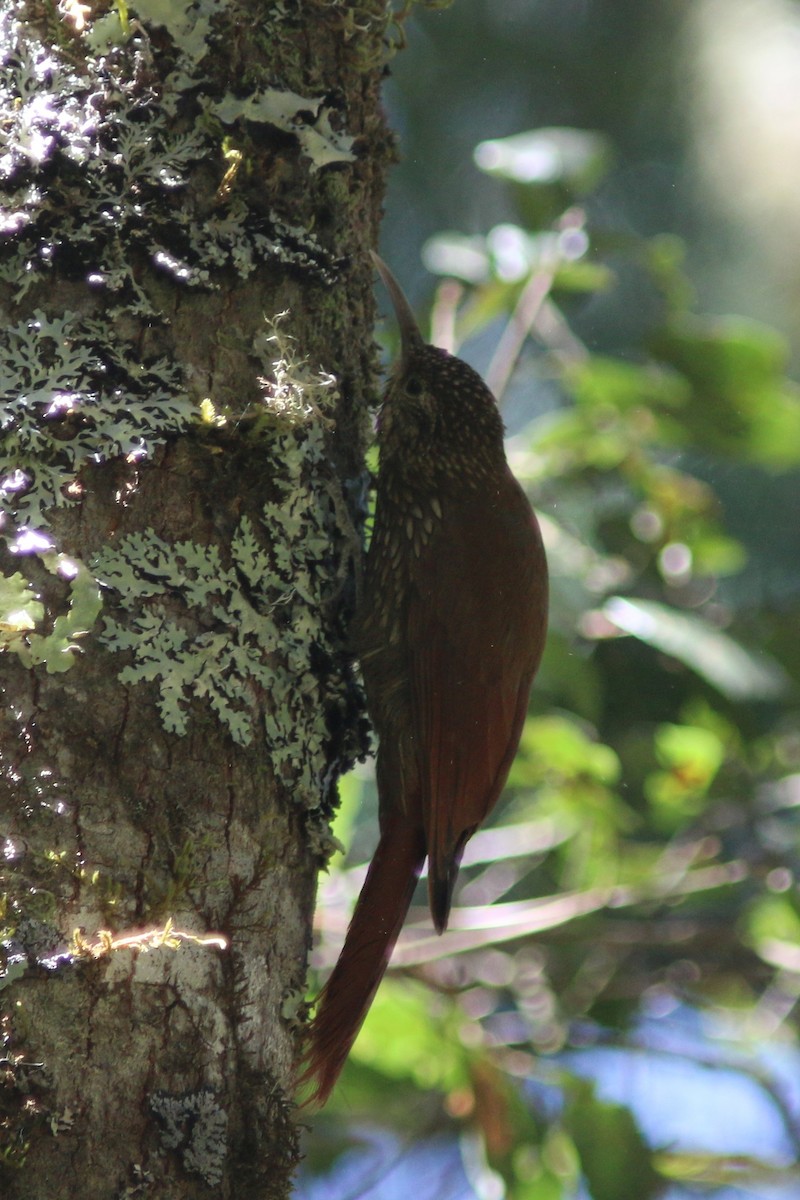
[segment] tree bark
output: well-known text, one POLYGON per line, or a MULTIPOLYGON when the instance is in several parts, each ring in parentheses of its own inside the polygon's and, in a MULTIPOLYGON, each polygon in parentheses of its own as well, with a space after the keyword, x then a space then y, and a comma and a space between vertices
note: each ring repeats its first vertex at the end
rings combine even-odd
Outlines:
POLYGON ((0 164, 6 199, 0 266, 2 408, 0 566, 0 833, 2 837, 0 1003, 4 1047, 0 1081, 0 1194, 8 1200, 49 1197, 285 1197, 298 1153, 291 1106, 296 1017, 302 1002, 316 870, 331 846, 328 825, 337 774, 365 748, 362 706, 345 647, 359 550, 366 415, 373 375, 371 272, 366 250, 374 241, 390 149, 377 96, 387 30, 385 7, 216 0, 162 6, 147 0, 124 14, 1 0, 0 117, 9 136, 0 164))

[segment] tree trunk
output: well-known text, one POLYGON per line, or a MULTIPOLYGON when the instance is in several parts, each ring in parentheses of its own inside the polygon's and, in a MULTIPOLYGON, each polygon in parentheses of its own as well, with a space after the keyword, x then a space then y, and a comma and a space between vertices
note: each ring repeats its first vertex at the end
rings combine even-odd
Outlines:
POLYGON ((116 7, 97 17, 70 0, 56 7, 0 0, 0 117, 7 140, 0 162, 6 199, 1 260, 0 561, 0 833, 2 837, 0 1002, 4 1044, 0 1092, 0 1194, 5 1198, 286 1197, 297 1153, 291 1105, 296 1014, 302 999, 316 871, 331 843, 327 822, 338 772, 363 750, 361 703, 344 645, 359 550, 366 412, 373 372, 370 245, 374 243, 389 143, 378 104, 386 6, 358 14, 335 4, 220 0, 116 7))

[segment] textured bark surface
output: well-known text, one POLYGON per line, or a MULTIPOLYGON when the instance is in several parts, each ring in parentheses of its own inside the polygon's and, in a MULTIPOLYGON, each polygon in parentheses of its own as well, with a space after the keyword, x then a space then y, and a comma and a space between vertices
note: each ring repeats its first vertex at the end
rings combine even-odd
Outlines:
MULTIPOLYGON (((175 222, 221 221, 234 201, 247 220, 263 218, 274 249, 258 242, 246 279, 224 252, 204 284, 188 286, 178 267, 162 271, 140 237, 120 238, 119 250, 153 312, 139 315, 112 290, 87 284, 91 246, 72 259, 56 237, 48 267, 22 296, 11 278, 1 285, 3 328, 21 329, 35 314, 89 316, 146 363, 162 359, 178 370, 181 390, 207 417, 147 437, 146 453, 81 463, 75 499, 40 521, 14 518, 12 490, 0 535, 0 570, 7 579, 22 576, 45 610, 37 631, 46 636, 69 605, 72 561, 109 583, 108 550, 122 555, 139 591, 103 587, 103 610, 62 671, 13 651, 31 640, 24 629, 0 657, 0 835, 3 839, 0 998, 4 1051, 0 1077, 0 1195, 8 1198, 286 1197, 297 1154, 291 1100, 295 1034, 291 1015, 304 984, 315 884, 336 773, 358 751, 362 717, 344 646, 355 559, 366 411, 373 376, 371 270, 365 250, 374 243, 389 144, 378 102, 383 27, 367 13, 355 36, 335 6, 250 3, 199 6, 211 16, 209 57, 188 56, 196 75, 166 119, 184 133, 198 125, 198 97, 243 99, 272 87, 329 104, 323 125, 356 140, 337 162, 314 163, 290 129, 247 118, 214 130, 219 153, 189 165, 185 185, 165 193, 175 222), (223 648, 239 634, 240 612, 253 621, 243 649, 256 664, 237 692, 235 720, 221 718, 212 691, 161 664, 148 681, 135 647, 113 649, 107 619, 134 641, 146 620, 196 646, 223 648), (284 413, 269 361, 282 357, 264 322, 284 310, 290 355, 306 384, 306 411, 284 413), (228 946, 177 938, 135 950, 101 938, 166 928, 201 937, 219 932, 228 946), (230 581, 203 601, 188 596, 200 560, 230 581), (317 542, 306 547, 308 524, 290 519, 295 487, 302 483, 317 542), (27 554, 24 529, 40 529, 55 550, 27 554), (174 549, 189 544, 168 580, 156 548, 174 549), (247 534, 254 544, 244 569, 231 548, 247 534), (284 231, 308 230, 313 262, 284 231), (275 578, 262 584, 253 574, 260 561, 270 563, 275 578), (321 369, 337 381, 316 391, 312 380, 321 369), (219 607, 234 593, 239 607, 233 616, 219 607), (307 648, 308 681, 294 658, 307 648), (68 556, 56 572, 52 554, 68 556)), ((111 53, 123 78, 138 78, 143 107, 160 105, 168 74, 182 65, 174 30, 149 23, 144 6, 133 35, 111 53)), ((75 29, 5 0, 5 19, 19 19, 80 78, 90 56, 75 29)), ((65 443, 90 427, 78 402, 55 414, 65 443)), ((38 186, 55 187, 67 164, 51 156, 38 186)), ((192 263, 192 244, 174 247, 175 257, 192 263)))

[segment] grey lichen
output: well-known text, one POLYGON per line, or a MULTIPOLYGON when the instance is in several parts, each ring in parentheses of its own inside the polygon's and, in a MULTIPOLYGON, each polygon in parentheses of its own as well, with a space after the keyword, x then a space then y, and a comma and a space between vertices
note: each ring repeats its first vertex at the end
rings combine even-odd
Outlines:
MULTIPOLYGON (((8 927, 0 932, 5 934, 0 941, 0 991, 7 989, 33 969, 40 974, 44 971, 55 974, 72 965, 75 959, 68 946, 64 935, 55 925, 27 914, 18 917, 12 932, 8 927)), ((19 903, 15 900, 10 906, 9 916, 14 916, 19 903)))
POLYGON ((269 88, 260 93, 238 98, 229 93, 219 102, 212 105, 211 110, 223 123, 229 125, 240 119, 268 124, 296 137, 304 155, 310 159, 312 172, 332 163, 356 161, 352 149, 354 139, 334 130, 331 125, 331 109, 323 103, 325 97, 304 97, 290 91, 269 88))
MULTIPOLYGON (((142 358, 137 332, 141 318, 162 323, 158 273, 179 287, 215 288, 231 266, 244 279, 266 262, 278 260, 332 283, 336 263, 310 230, 222 186, 211 210, 181 203, 198 171, 217 165, 221 179, 226 172, 221 119, 211 114, 213 88, 200 67, 213 45, 215 19, 228 0, 141 0, 131 21, 123 4, 94 24, 91 10, 75 5, 66 14, 76 36, 74 46, 60 48, 43 42, 22 0, 12 0, 0 10, 0 183, 5 197, 0 220, 0 277, 23 312, 31 289, 40 297, 48 280, 80 282, 96 297, 102 318, 66 310, 52 316, 38 306, 22 320, 6 322, 0 334, 0 519, 6 540, 46 528, 51 510, 83 497, 83 468, 119 457, 135 464, 172 435, 187 430, 197 417, 180 366, 165 357, 142 358), (164 29, 174 43, 173 70, 160 85, 143 23, 164 29)), ((92 626, 85 569, 77 562, 66 614, 48 612, 23 571, 0 580, 0 649, 13 649, 27 666, 45 661, 48 670, 66 669, 74 660, 75 639, 92 626)), ((180 695, 206 695, 239 742, 252 736, 248 721, 217 670, 213 684, 180 663, 185 637, 172 626, 175 642, 140 658, 137 670, 160 680, 165 722, 177 731, 182 728, 180 695), (169 678, 156 664, 170 659, 169 678)), ((331 128, 329 111, 320 101, 298 98, 278 108, 295 127, 314 168, 351 158, 346 139, 331 128)), ((233 679, 263 685, 271 674, 253 649, 253 623, 226 655, 233 679)), ((248 529, 242 526, 233 544, 234 570, 247 572, 248 529)), ((265 121, 275 116, 277 90, 264 93, 253 120, 265 121)), ((208 550, 195 553, 197 578, 216 568, 208 550)), ((227 120, 246 116, 239 102, 228 97, 227 120)), ((222 585, 217 592, 218 605, 235 598, 222 585)), ((125 542, 116 548, 119 561, 136 548, 125 542)), ((52 543, 42 551, 49 571, 52 543)))
POLYGON ((218 1186, 222 1181, 224 1164, 227 1152, 227 1115, 221 1106, 216 1093, 208 1087, 178 1095, 171 1095, 160 1090, 150 1097, 150 1106, 161 1127, 161 1140, 165 1149, 179 1152, 184 1169, 189 1173, 197 1175, 209 1186, 218 1186))
POLYGON ((24 948, 17 940, 5 939, 0 944, 0 991, 10 987, 27 973, 29 966, 29 958, 24 948))
MULTIPOLYGON (((220 120, 210 116, 209 84, 198 68, 213 44, 213 16, 224 6, 221 0, 205 0, 199 5, 142 5, 142 16, 164 26, 175 39, 177 65, 160 90, 153 87, 154 73, 149 43, 139 22, 119 26, 124 51, 93 45, 93 26, 87 22, 81 41, 88 53, 79 70, 69 56, 39 41, 19 2, 5 6, 0 16, 0 110, 5 144, 0 156, 0 184, 6 193, 0 228, 5 237, 0 256, 0 279, 15 285, 15 303, 21 302, 31 287, 56 273, 82 279, 104 299, 107 311, 158 318, 158 307, 136 267, 143 261, 185 287, 216 287, 216 271, 232 266, 245 277, 266 261, 276 260, 305 269, 328 283, 335 279, 335 262, 312 233, 269 209, 221 192, 211 212, 175 204, 175 195, 185 192, 195 171, 216 163, 221 179, 225 171, 220 120), (179 103, 193 110, 192 126, 176 130, 171 125, 179 103)), ((297 133, 316 149, 312 166, 341 160, 348 152, 342 137, 330 128, 329 110, 310 100, 314 113, 309 124, 298 118, 297 133)))
POLYGON ((107 328, 101 322, 70 311, 54 318, 37 309, 28 320, 8 327, 0 338, 0 507, 19 524, 41 528, 47 524, 47 511, 78 499, 83 492, 77 477, 84 466, 118 457, 134 461, 146 456, 153 446, 187 425, 196 410, 181 388, 180 370, 164 358, 143 363, 134 346, 122 340, 107 342, 107 328))
POLYGON ((8 236, 0 260, 0 277, 16 285, 15 300, 18 304, 33 285, 58 270, 70 276, 82 275, 91 288, 112 296, 116 307, 135 313, 153 315, 153 306, 131 270, 130 251, 133 245, 144 251, 157 266, 157 255, 175 244, 170 237, 169 193, 186 185, 188 169, 204 156, 203 140, 196 132, 172 134, 144 79, 146 62, 105 56, 87 60, 83 71, 73 66, 65 55, 41 42, 20 14, 22 5, 9 5, 0 16, 0 107, 6 132, 5 151, 0 158, 0 176, 6 195, 2 227, 8 236))
POLYGON ((240 746, 266 735, 273 764, 290 779, 299 802, 315 808, 325 787, 318 773, 325 769, 332 711, 345 709, 347 686, 329 618, 358 544, 348 542, 346 508, 330 480, 326 436, 338 398, 335 380, 298 359, 294 345, 278 320, 259 343, 270 373, 260 414, 254 416, 250 436, 263 445, 272 498, 263 504, 259 520, 242 516, 224 553, 216 546, 183 541, 170 544, 150 530, 125 536, 100 554, 91 566, 98 580, 115 594, 108 602, 101 640, 108 649, 130 656, 119 677, 125 684, 154 683, 158 690, 158 706, 165 729, 179 735, 187 731, 192 700, 205 701, 240 746))
POLYGON ((178 69, 181 74, 176 78, 170 79, 170 92, 178 92, 191 80, 194 70, 208 53, 213 18, 228 5, 228 0, 136 0, 129 5, 118 4, 108 13, 85 26, 86 41, 94 50, 103 51, 110 46, 123 44, 131 35, 130 15, 132 10, 138 19, 152 29, 166 29, 178 54, 178 69))
POLYGON ((155 682, 158 687, 158 708, 166 730, 184 735, 188 722, 188 703, 193 697, 206 699, 237 743, 244 745, 252 742, 255 690, 269 690, 275 674, 268 657, 278 651, 279 641, 274 622, 254 609, 243 587, 260 588, 259 573, 268 566, 266 556, 255 547, 249 520, 244 518, 231 544, 232 564, 225 567, 217 547, 184 542, 169 544, 149 530, 130 535, 103 552, 93 565, 98 578, 107 587, 114 589, 127 618, 124 622, 107 618, 100 641, 110 650, 130 652, 133 661, 118 676, 123 683, 155 682))

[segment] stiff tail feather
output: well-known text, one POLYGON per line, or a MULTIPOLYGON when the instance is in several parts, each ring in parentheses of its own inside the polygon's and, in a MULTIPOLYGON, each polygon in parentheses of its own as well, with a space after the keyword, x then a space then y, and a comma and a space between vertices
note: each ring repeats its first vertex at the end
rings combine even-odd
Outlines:
POLYGON ((410 904, 426 854, 423 830, 408 827, 400 821, 391 824, 382 834, 359 897, 339 959, 318 1000, 316 1013, 308 1028, 299 1085, 313 1081, 314 1091, 309 1101, 323 1106, 335 1084, 384 974, 410 904))

